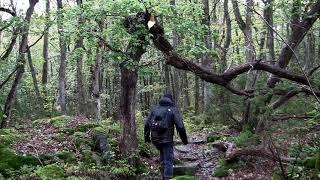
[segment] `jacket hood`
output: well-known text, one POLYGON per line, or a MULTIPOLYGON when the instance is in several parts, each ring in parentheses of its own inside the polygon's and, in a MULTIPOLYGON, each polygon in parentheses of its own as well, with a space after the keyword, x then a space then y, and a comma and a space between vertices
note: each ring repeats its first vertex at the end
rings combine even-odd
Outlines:
POLYGON ((159 105, 164 106, 173 106, 174 104, 172 100, 170 98, 166 97, 162 97, 159 102, 159 105))

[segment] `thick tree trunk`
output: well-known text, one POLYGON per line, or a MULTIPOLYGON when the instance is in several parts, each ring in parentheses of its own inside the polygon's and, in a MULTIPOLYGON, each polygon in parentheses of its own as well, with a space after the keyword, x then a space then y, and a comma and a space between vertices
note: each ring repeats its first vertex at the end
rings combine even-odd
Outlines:
POLYGON ((94 76, 92 84, 93 84, 93 90, 91 94, 92 94, 91 96, 93 99, 95 119, 97 120, 101 120, 101 100, 100 96, 101 88, 100 84, 101 74, 102 53, 103 46, 103 42, 99 41, 98 44, 96 52, 96 60, 94 68, 94 76))
MULTIPOLYGON (((119 146, 122 154, 128 157, 134 153, 137 148, 136 121, 135 123, 136 101, 136 90, 137 82, 138 78, 137 69, 134 67, 129 68, 126 61, 120 64, 121 72, 121 89, 120 110, 121 116, 120 114, 122 132, 119 146)), ((133 36, 138 38, 130 41, 127 48, 126 52, 133 62, 140 62, 141 56, 147 51, 144 49, 148 42, 146 40, 146 35, 143 31, 145 30, 137 27, 139 25, 144 24, 145 17, 134 16, 135 20, 130 21, 131 25, 135 26, 135 32, 130 31, 131 26, 127 28, 127 31, 133 34, 133 36)), ((131 165, 135 165, 136 162, 134 158, 129 159, 131 165)), ((127 18, 125 22, 129 22, 127 18)))
MULTIPOLYGON (((81 15, 78 20, 79 37, 78 38, 76 42, 75 48, 77 61, 77 73, 76 77, 77 81, 77 91, 78 99, 77 97, 78 103, 78 112, 83 115, 87 115, 87 103, 86 92, 84 87, 83 68, 83 53, 84 49, 83 38, 83 32, 82 27, 85 22, 85 21, 81 15)), ((77 0, 77 4, 82 10, 82 0, 77 0)))
MULTIPOLYGON (((225 30, 226 37, 223 44, 222 51, 220 67, 220 72, 224 72, 227 68, 227 56, 231 42, 231 21, 230 17, 228 4, 228 0, 224 0, 223 6, 224 8, 224 14, 226 27, 225 30)), ((229 119, 230 114, 232 117, 232 111, 228 111, 225 109, 230 109, 229 104, 229 95, 222 90, 223 89, 218 89, 218 90, 216 94, 218 102, 218 106, 221 107, 222 111, 220 111, 223 121, 229 119)))
POLYGON ((273 0, 266 0, 265 2, 264 0, 265 6, 263 15, 267 23, 266 25, 267 31, 267 39, 266 46, 268 50, 268 56, 267 60, 270 61, 271 64, 275 64, 275 58, 274 41, 273 23, 273 0))
POLYGON ((63 18, 63 11, 62 13, 63 7, 62 0, 57 0, 57 6, 58 10, 57 19, 59 39, 60 53, 60 62, 58 84, 58 111, 63 114, 66 114, 67 107, 66 106, 66 61, 67 51, 67 47, 65 39, 64 31, 63 18))
POLYGON ((29 0, 29 7, 27 10, 25 18, 26 24, 21 30, 22 30, 22 35, 19 47, 19 53, 17 63, 17 68, 16 75, 9 93, 7 97, 4 109, 4 114, 0 127, 1 128, 7 127, 7 126, 10 122, 12 116, 12 112, 16 97, 18 85, 19 85, 23 76, 23 74, 25 70, 25 56, 27 52, 28 46, 28 40, 29 28, 28 24, 30 24, 31 17, 33 13, 34 9, 35 6, 38 1, 39 0, 29 0))
POLYGON ((45 29, 46 29, 44 33, 43 40, 43 57, 44 61, 42 69, 42 84, 45 85, 47 84, 48 80, 48 70, 49 52, 49 45, 48 47, 49 41, 49 26, 50 14, 49 16, 50 10, 50 0, 46 0, 46 25, 45 29))
MULTIPOLYGON (((203 12, 203 24, 206 26, 205 37, 204 36, 205 45, 208 51, 203 58, 203 62, 202 63, 203 67, 210 69, 212 68, 211 58, 210 55, 211 54, 210 52, 212 49, 211 31, 210 24, 211 26, 210 17, 209 0, 202 0, 204 14, 203 12)), ((203 101, 204 109, 207 109, 207 107, 209 103, 211 95, 210 90, 210 84, 206 82, 203 82, 203 101)), ((215 14, 216 8, 215 8, 213 13, 215 14)))

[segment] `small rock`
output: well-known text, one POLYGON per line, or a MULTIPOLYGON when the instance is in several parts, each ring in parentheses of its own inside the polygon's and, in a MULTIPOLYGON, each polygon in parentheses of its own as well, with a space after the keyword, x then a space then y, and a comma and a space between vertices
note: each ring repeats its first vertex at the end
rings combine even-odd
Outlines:
POLYGON ((190 137, 188 140, 190 144, 199 144, 207 142, 206 141, 206 137, 196 136, 192 136, 194 137, 190 137))
POLYGON ((208 168, 213 166, 214 164, 212 162, 208 162, 202 165, 203 168, 208 168))
POLYGON ((199 163, 190 163, 182 165, 177 165, 173 167, 174 173, 175 176, 180 175, 194 175, 199 168, 199 163))
POLYGON ((180 152, 183 153, 187 153, 191 151, 191 148, 186 145, 177 145, 179 146, 175 146, 175 149, 180 152))
POLYGON ((198 158, 195 156, 194 156, 188 155, 190 156, 181 157, 181 160, 184 161, 196 161, 198 158))

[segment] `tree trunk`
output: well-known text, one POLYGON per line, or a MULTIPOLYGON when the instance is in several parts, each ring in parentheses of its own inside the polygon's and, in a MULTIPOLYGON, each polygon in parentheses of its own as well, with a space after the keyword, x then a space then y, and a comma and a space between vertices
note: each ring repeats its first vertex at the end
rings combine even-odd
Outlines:
POLYGON ((103 42, 100 40, 99 40, 96 52, 96 60, 94 68, 93 88, 93 89, 91 97, 93 98, 94 107, 95 119, 97 120, 101 120, 101 100, 100 95, 101 89, 100 82, 101 74, 101 70, 102 56, 103 42))
MULTIPOLYGON (((77 85, 78 99, 77 97, 78 103, 78 112, 83 115, 87 115, 87 103, 86 92, 84 87, 83 70, 83 53, 84 49, 83 38, 83 31, 82 27, 85 22, 84 18, 81 15, 78 20, 79 37, 78 38, 76 42, 75 48, 77 61, 77 73, 76 77, 77 81, 77 85)), ((77 4, 82 10, 82 0, 77 0, 77 4)))
POLYGON ((48 70, 49 52, 49 45, 48 47, 49 39, 49 26, 50 14, 49 16, 50 10, 50 0, 46 0, 46 25, 45 29, 46 29, 44 33, 43 40, 43 57, 44 61, 42 69, 42 84, 45 85, 47 84, 48 80, 48 70))
POLYGON ((315 37, 313 31, 310 31, 307 36, 307 43, 305 49, 305 56, 304 69, 307 73, 308 72, 312 69, 314 63, 316 50, 315 47, 315 37))
POLYGON ((30 49, 28 49, 27 52, 28 61, 30 69, 30 70, 32 77, 33 82, 35 91, 37 98, 39 101, 39 103, 42 103, 41 95, 40 92, 37 79, 36 77, 36 73, 37 74, 35 69, 33 65, 31 53, 30 49))
POLYGON ((4 109, 3 118, 0 127, 1 128, 7 127, 10 122, 12 115, 12 110, 16 99, 17 89, 19 84, 20 84, 23 74, 25 70, 25 56, 27 52, 28 46, 28 40, 29 28, 28 24, 30 24, 31 17, 33 13, 34 9, 35 6, 38 1, 39 0, 29 0, 29 6, 26 13, 25 19, 27 23, 24 26, 21 30, 22 31, 22 35, 19 47, 19 53, 17 63, 17 68, 16 75, 9 93, 7 97, 4 109))
MULTIPOLYGON (((121 153, 127 157, 132 156, 137 148, 137 144, 136 125, 135 121, 136 103, 136 89, 138 77, 137 71, 136 67, 128 67, 127 61, 120 64, 121 72, 121 89, 120 110, 121 116, 120 114, 122 132, 120 142, 119 144, 121 153)), ((144 34, 145 29, 143 29, 136 27, 136 31, 131 33, 133 33, 133 38, 138 37, 130 41, 126 51, 130 58, 134 63, 138 63, 140 60, 142 55, 146 52, 145 47, 148 43, 146 40, 146 34, 144 34)), ((134 21, 130 21, 132 25, 136 26, 144 24, 145 19, 138 18, 134 21)), ((134 166, 136 162, 134 158, 129 158, 130 164, 134 166)), ((130 28, 126 31, 130 32, 130 28)))
POLYGON ((274 44, 274 40, 273 25, 273 0, 266 0, 265 2, 264 0, 265 6, 263 15, 267 23, 266 25, 267 31, 267 39, 266 46, 268 50, 268 56, 267 60, 270 61, 271 64, 275 64, 275 55, 274 44))
POLYGON ((67 47, 65 39, 64 31, 63 18, 63 7, 62 0, 57 0, 57 6, 58 10, 57 15, 57 22, 59 38, 60 54, 60 64, 59 71, 58 100, 58 111, 63 114, 66 114, 66 63, 67 47))
MULTIPOLYGON (((204 14, 203 15, 203 24, 206 26, 205 37, 204 36, 205 45, 208 51, 203 58, 203 63, 202 61, 203 67, 210 69, 212 68, 210 53, 212 49, 211 32, 210 24, 211 25, 210 19, 209 0, 202 0, 204 14)), ((210 84, 206 82, 203 82, 203 100, 204 108, 202 109, 207 109, 208 103, 209 105, 210 97, 211 95, 209 86, 210 84)), ((215 13, 216 8, 215 8, 213 13, 215 14, 216 12, 215 13)))

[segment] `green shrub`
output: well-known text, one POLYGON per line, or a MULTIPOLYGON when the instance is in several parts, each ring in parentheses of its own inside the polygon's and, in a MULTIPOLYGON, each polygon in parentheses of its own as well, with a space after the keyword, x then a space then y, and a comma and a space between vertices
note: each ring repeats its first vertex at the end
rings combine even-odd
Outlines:
POLYGON ((10 176, 10 172, 16 170, 20 169, 23 165, 38 165, 39 163, 37 159, 32 156, 21 156, 16 154, 14 150, 7 148, 0 148, 0 173, 4 175, 5 177, 9 177, 10 176))
POLYGON ((51 118, 49 121, 49 123, 53 125, 54 127, 59 128, 66 127, 68 124, 68 122, 70 118, 69 116, 56 116, 58 117, 51 118))
POLYGON ((49 164, 51 165, 47 165, 36 170, 36 174, 42 179, 44 180, 55 179, 62 179, 64 175, 64 171, 63 168, 56 164, 49 164))
POLYGON ((193 176, 185 175, 183 176, 177 176, 172 179, 174 180, 197 180, 200 178, 193 176))
POLYGON ((93 158, 93 154, 92 154, 93 152, 89 150, 82 150, 81 153, 81 161, 87 164, 92 164, 96 163, 95 159, 93 158))
POLYGON ((95 127, 99 127, 99 125, 97 124, 92 123, 88 123, 86 124, 82 124, 77 127, 77 131, 84 132, 88 131, 87 130, 95 128, 95 127))
POLYGON ((231 165, 226 162, 225 160, 221 159, 218 162, 217 166, 214 170, 213 176, 216 177, 224 177, 229 175, 229 169, 231 169, 231 165))
POLYGON ((19 133, 16 130, 12 129, 0 129, 0 148, 8 147, 10 145, 16 141, 19 133))
POLYGON ((207 142, 214 142, 218 140, 220 140, 221 137, 219 135, 213 134, 209 134, 207 138, 207 142))
POLYGON ((256 144, 258 140, 258 136, 250 131, 251 130, 243 130, 238 136, 233 139, 233 141, 238 145, 236 146, 243 147, 251 145, 256 144))
POLYGON ((57 157, 67 163, 75 163, 77 160, 74 153, 67 151, 61 151, 63 152, 58 152, 56 155, 57 157))
POLYGON ((117 160, 116 162, 115 160, 110 170, 111 175, 116 177, 125 178, 130 177, 135 175, 135 169, 129 165, 127 160, 117 160))

